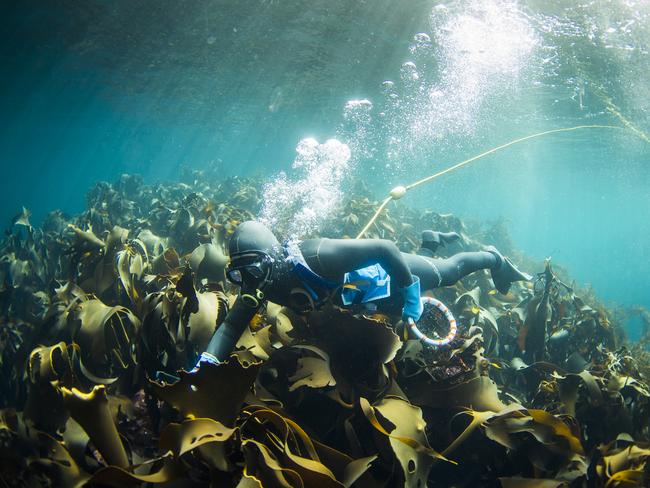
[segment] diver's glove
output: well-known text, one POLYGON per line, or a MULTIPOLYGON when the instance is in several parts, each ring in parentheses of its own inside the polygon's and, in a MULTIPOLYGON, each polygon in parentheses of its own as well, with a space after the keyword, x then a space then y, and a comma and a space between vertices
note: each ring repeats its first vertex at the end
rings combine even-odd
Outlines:
POLYGON ((404 306, 402 312, 402 318, 405 322, 410 318, 417 323, 423 312, 423 307, 420 295, 420 280, 418 276, 414 275, 412 284, 399 289, 404 301, 404 306))
POLYGON ((216 365, 219 365, 220 363, 214 355, 206 351, 201 354, 198 361, 194 367, 189 373, 194 373, 198 371, 202 364, 208 363, 216 365))

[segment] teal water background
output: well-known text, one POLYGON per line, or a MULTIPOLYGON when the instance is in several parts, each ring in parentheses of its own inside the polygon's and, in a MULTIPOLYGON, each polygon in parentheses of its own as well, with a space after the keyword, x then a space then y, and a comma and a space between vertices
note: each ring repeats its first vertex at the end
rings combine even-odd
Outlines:
MULTIPOLYGON (((342 187, 362 178, 381 196, 396 184, 408 183, 492 147, 538 131, 584 124, 628 125, 649 132, 650 68, 650 8, 646 2, 618 1, 589 2, 425 1, 213 1, 26 1, 7 0, 0 5, 0 106, 1 220, 7 226, 23 204, 33 212, 36 223, 55 207, 74 214, 84 208, 84 193, 98 180, 114 181, 122 172, 139 172, 147 182, 178 178, 182 166, 199 167, 222 163, 225 175, 276 174, 283 169, 291 179, 296 145, 309 136, 321 142, 334 137, 350 145, 352 155, 342 187), (372 105, 347 105, 366 98, 372 105)), ((478 221, 504 220, 517 247, 536 258, 551 256, 583 284, 590 284, 605 301, 650 307, 650 144, 633 132, 596 129, 550 136, 509 148, 408 194, 405 203, 478 221)))

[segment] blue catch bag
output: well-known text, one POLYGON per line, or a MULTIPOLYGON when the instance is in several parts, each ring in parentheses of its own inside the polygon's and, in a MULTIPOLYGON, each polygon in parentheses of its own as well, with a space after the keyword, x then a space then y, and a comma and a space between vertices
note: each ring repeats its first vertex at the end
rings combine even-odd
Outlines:
POLYGON ((343 289, 341 293, 342 302, 345 305, 366 303, 388 297, 390 296, 390 277, 386 271, 381 265, 377 263, 345 274, 343 289))

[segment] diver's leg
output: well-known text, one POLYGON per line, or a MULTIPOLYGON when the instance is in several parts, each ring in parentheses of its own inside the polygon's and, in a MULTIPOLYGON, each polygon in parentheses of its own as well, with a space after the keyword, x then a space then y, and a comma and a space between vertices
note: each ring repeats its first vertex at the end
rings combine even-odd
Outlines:
POLYGON ((497 267, 499 262, 496 256, 489 252, 480 251, 476 252, 465 252, 459 253, 446 259, 431 259, 439 270, 442 278, 440 286, 449 286, 454 284, 462 278, 476 271, 483 269, 491 269, 497 267))
POLYGON ((463 252, 446 259, 434 259, 417 255, 404 255, 412 273, 420 277, 422 290, 431 289, 442 286, 448 286, 452 285, 465 276, 481 269, 490 269, 495 286, 501 293, 506 294, 512 281, 531 280, 530 276, 519 271, 509 259, 503 256, 493 247, 488 247, 486 251, 470 252, 463 252))
POLYGON ((512 282, 517 281, 528 281, 532 279, 531 276, 518 270, 516 266, 506 257, 505 257, 493 246, 487 246, 485 251, 473 252, 465 252, 457 254, 447 259, 441 260, 432 260, 436 266, 440 271, 442 278, 440 286, 446 286, 454 284, 463 277, 475 271, 482 269, 490 269, 492 278, 496 289, 503 294, 507 293, 512 282))
POLYGON ((442 286, 448 286, 453 284, 466 275, 478 270, 494 267, 498 264, 496 256, 488 252, 463 252, 446 259, 435 259, 420 255, 408 254, 403 255, 412 273, 420 278, 421 286, 421 290, 426 290, 436 288, 442 286))

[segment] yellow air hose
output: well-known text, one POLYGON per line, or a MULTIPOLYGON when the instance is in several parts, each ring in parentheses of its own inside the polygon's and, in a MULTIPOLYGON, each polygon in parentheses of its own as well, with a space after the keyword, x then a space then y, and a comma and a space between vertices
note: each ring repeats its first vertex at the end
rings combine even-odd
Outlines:
MULTIPOLYGON (((511 146, 528 140, 556 133, 567 132, 584 129, 607 129, 632 130, 636 135, 640 135, 637 132, 628 126, 624 127, 608 125, 581 125, 573 127, 554 129, 541 132, 519 138, 499 146, 493 148, 473 157, 458 163, 443 170, 406 186, 397 186, 390 191, 388 196, 380 205, 373 216, 356 237, 356 239, 361 239, 377 219, 383 210, 391 201, 400 199, 411 189, 429 182, 443 175, 451 172, 474 161, 511 146)), ((646 136, 641 138, 647 140, 646 136)))

